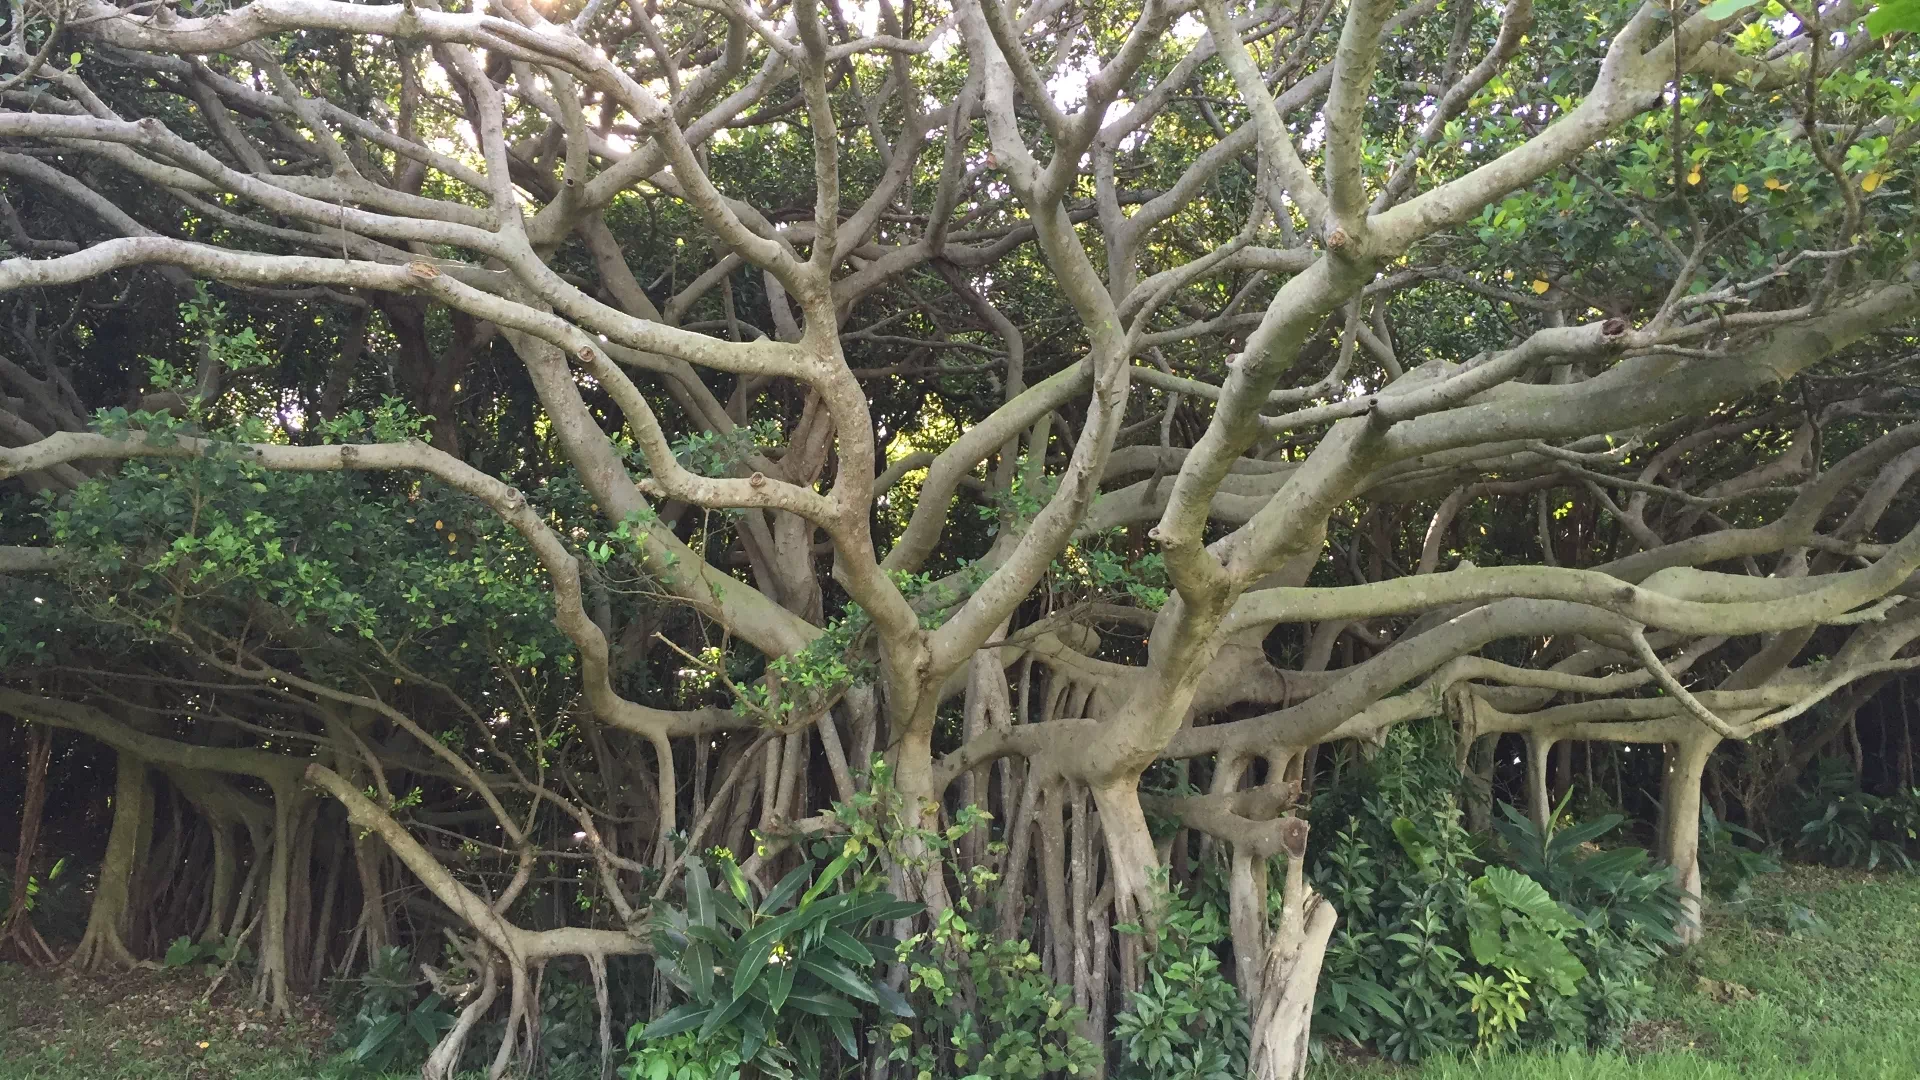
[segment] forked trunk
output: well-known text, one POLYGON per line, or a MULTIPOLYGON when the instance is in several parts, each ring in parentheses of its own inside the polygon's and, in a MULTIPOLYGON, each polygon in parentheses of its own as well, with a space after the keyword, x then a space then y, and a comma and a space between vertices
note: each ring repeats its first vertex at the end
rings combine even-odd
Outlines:
POLYGON ((1304 1075, 1309 1055, 1310 1031, 1316 988, 1323 959, 1338 917, 1331 904, 1305 884, 1304 869, 1307 829, 1304 820, 1285 834, 1285 847, 1288 855, 1283 907, 1278 924, 1272 929, 1256 979, 1243 979, 1243 989, 1248 995, 1251 1042, 1249 1058, 1250 1080, 1297 1080, 1304 1075))

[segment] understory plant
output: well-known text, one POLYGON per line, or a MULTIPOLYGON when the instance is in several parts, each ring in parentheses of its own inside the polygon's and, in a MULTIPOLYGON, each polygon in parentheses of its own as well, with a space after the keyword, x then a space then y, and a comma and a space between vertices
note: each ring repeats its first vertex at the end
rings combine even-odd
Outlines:
MULTIPOLYGON (((872 763, 868 790, 835 810, 852 835, 887 851, 904 873, 915 876, 940 875, 950 883, 950 904, 928 929, 897 943, 893 967, 913 1010, 912 1022, 890 1022, 874 1032, 890 1062, 899 1063, 911 1077, 1024 1080, 1091 1075, 1099 1068, 1101 1053, 1088 1028, 1085 1010, 1076 1006, 1069 988, 1047 975, 1041 957, 1017 927, 1002 927, 992 901, 1001 876, 987 864, 964 865, 958 854, 964 841, 990 829, 991 816, 973 805, 957 808, 944 828, 930 829, 914 824, 883 760, 872 763)), ((993 839, 984 848, 996 860, 1005 854, 1004 843, 993 839)))
POLYGON ((1700 850, 1703 889, 1710 898, 1726 903, 1743 903, 1751 897, 1753 882, 1762 875, 1780 872, 1782 868, 1775 850, 1758 834, 1742 826, 1722 820, 1704 799, 1701 807, 1700 850))
POLYGON ((347 1015, 334 1038, 339 1053, 332 1063, 334 1075, 372 1076, 418 1067, 454 1022, 452 1006, 437 992, 420 993, 426 982, 418 975, 409 949, 397 945, 382 948, 359 978, 354 980, 345 1001, 347 1015))
POLYGON ((1393 1060, 1413 1060, 1466 1045, 1493 1048, 1529 1043, 1580 1045, 1611 1042, 1638 1016, 1650 999, 1646 970, 1673 943, 1680 898, 1669 869, 1655 865, 1643 849, 1625 847, 1602 851, 1592 845, 1622 822, 1612 815, 1569 828, 1540 830, 1512 807, 1500 807, 1498 848, 1481 848, 1462 826, 1456 773, 1442 736, 1397 729, 1371 761, 1355 764, 1337 799, 1321 799, 1314 809, 1321 821, 1339 822, 1332 840, 1313 853, 1310 876, 1343 916, 1325 959, 1315 1018, 1317 1035, 1368 1045, 1393 1060))
POLYGON ((1246 1003, 1223 970, 1219 953, 1229 938, 1220 907, 1210 895, 1196 900, 1174 889, 1163 904, 1153 949, 1144 957, 1143 987, 1129 995, 1129 1007, 1116 1017, 1112 1037, 1120 1053, 1116 1080, 1235 1080, 1246 1075, 1250 1036, 1246 1003))
POLYGON ((875 972, 895 943, 877 928, 920 912, 920 904, 901 901, 881 887, 878 876, 855 873, 844 888, 835 888, 861 866, 862 846, 851 839, 824 869, 809 859, 791 871, 763 896, 724 848, 710 853, 720 881, 710 879, 707 859, 690 855, 685 865, 685 907, 660 904, 654 918, 653 944, 656 967, 685 1001, 642 1027, 632 1040, 642 1053, 659 1041, 692 1031, 703 1045, 737 1048, 738 1065, 749 1074, 823 1076, 839 1064, 862 1059, 860 1033, 880 1011, 895 1017, 912 1017, 912 1007, 875 972))
POLYGON ((1870 870, 1886 865, 1907 871, 1914 868, 1913 852, 1920 847, 1920 788, 1885 797, 1866 792, 1849 764, 1840 758, 1824 758, 1815 765, 1813 782, 1800 799, 1794 819, 1800 822, 1794 840, 1795 849, 1804 857, 1833 866, 1855 867, 1870 870))

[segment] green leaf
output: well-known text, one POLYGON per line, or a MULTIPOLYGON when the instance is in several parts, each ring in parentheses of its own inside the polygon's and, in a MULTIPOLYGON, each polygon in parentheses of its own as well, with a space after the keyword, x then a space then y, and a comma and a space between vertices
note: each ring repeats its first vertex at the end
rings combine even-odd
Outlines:
POLYGON ((815 865, 809 861, 803 863, 783 878, 766 897, 758 909, 758 913, 763 916, 769 915, 781 909, 809 880, 815 865))
POLYGON ((408 1015, 408 1024, 423 1044, 430 1046, 438 1043, 441 1031, 452 1026, 453 1018, 438 1009, 443 1000, 435 993, 419 1005, 408 1015))
POLYGON ((714 982, 714 959, 712 947, 704 942, 697 942, 690 945, 675 963, 687 983, 690 995, 697 1001, 711 1001, 714 982))
POLYGON ((722 860, 721 870, 734 896, 741 905, 750 907, 752 903, 749 886, 743 873, 737 864, 730 859, 722 860))
POLYGON ((801 901, 802 906, 809 904, 825 892, 845 871, 854 861, 853 854, 844 851, 841 855, 830 862, 819 878, 806 892, 801 901))
POLYGON ((184 966, 193 962, 199 954, 199 948, 189 937, 181 936, 172 942, 163 959, 163 966, 170 968, 184 966))
POLYGON ((858 1043, 852 1026, 848 1018, 837 1015, 827 1016, 828 1023, 849 1058, 858 1060, 860 1055, 858 1043))
POLYGON ((789 997, 794 981, 797 965, 790 963, 772 966, 771 975, 767 982, 766 1001, 774 1013, 778 1013, 789 997))
POLYGON ((1870 36, 1879 37, 1902 31, 1920 31, 1920 0, 1884 0, 1868 15, 1865 26, 1870 36))
POLYGON ((1346 979, 1336 984, 1344 994, 1365 1004, 1394 1025, 1398 1025, 1403 1021, 1392 996, 1384 989, 1372 981, 1361 979, 1346 979))
POLYGON ((704 861, 696 857, 689 857, 686 861, 686 877, 687 913, 690 924, 710 927, 716 925, 716 912, 713 892, 704 861))
POLYGON ((351 1056, 356 1061, 364 1061, 378 1050, 399 1028, 405 1018, 401 1013, 395 1012, 383 1016, 373 1023, 361 1041, 353 1050, 351 1056))
POLYGON ((696 1004, 686 1004, 671 1010, 652 1021, 640 1034, 641 1041, 650 1041, 666 1038, 701 1026, 715 1010, 696 1004))
POLYGON ((1613 830, 1625 820, 1623 816, 1616 814, 1609 814, 1568 828, 1555 833, 1548 845, 1550 859, 1559 853, 1572 850, 1613 830))
POLYGON ((872 987, 845 965, 833 960, 824 960, 813 957, 803 957, 799 962, 801 967, 834 989, 865 1002, 877 1003, 879 999, 872 987))
POLYGON ((792 920, 792 915, 783 915, 761 925, 741 943, 738 962, 732 985, 733 998, 738 1001, 745 995, 755 979, 759 977, 792 920))
POLYGON ((749 932, 753 927, 753 921, 749 910, 730 893, 716 890, 710 893, 716 909, 721 917, 743 934, 749 932))
POLYGON ((1715 0, 1701 11, 1708 19, 1719 20, 1726 19, 1758 3, 1760 0, 1715 0))
POLYGON ((700 1038, 703 1042, 713 1037, 714 1033, 743 1013, 751 1002, 750 998, 740 997, 723 1007, 711 1010, 700 1030, 700 1038))
POLYGON ((848 963, 858 968, 872 967, 876 959, 868 948, 850 935, 836 928, 830 928, 821 936, 821 943, 848 963))
POLYGON ((1571 929, 1572 923, 1564 910, 1537 881, 1508 867, 1492 866, 1475 884, 1484 883, 1487 892, 1506 906, 1522 914, 1543 927, 1553 929, 1571 929))
POLYGON ((1469 931, 1470 950, 1478 963, 1488 966, 1498 966, 1504 954, 1501 937, 1496 930, 1476 927, 1469 931))
POLYGON ((765 1046, 769 1019, 765 1006, 756 1003, 741 1012, 740 1023, 742 1034, 739 1053, 742 1061, 751 1061, 757 1057, 761 1049, 765 1046))
POLYGON ((908 1019, 914 1015, 914 1010, 904 995, 901 994, 883 981, 875 980, 871 985, 871 990, 881 1006, 894 1016, 908 1019))
POLYGON ((858 1008, 841 998, 818 990, 803 989, 794 991, 789 995, 788 1004, 801 1011, 824 1017, 835 1017, 856 1018, 860 1015, 858 1008))

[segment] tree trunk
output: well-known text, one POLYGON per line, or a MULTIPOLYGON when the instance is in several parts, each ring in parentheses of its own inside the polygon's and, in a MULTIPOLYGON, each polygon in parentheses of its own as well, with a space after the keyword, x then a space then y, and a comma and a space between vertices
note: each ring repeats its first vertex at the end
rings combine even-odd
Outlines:
POLYGON ((1288 856, 1283 908, 1279 924, 1272 933, 1249 1006, 1251 1040, 1249 1068, 1250 1080, 1297 1080, 1304 1075, 1309 1055, 1310 1026, 1319 972, 1338 917, 1331 904, 1304 883, 1304 870, 1307 830, 1303 821, 1285 837, 1288 856))
POLYGON ((1469 750, 1469 764, 1464 778, 1467 785, 1466 800, 1466 827, 1472 833, 1486 833, 1492 829, 1492 784, 1498 753, 1499 734, 1476 737, 1469 750))
POLYGON ((1551 792, 1556 805, 1573 788, 1573 741, 1564 739, 1555 744, 1555 768, 1551 792))
POLYGON ((27 775, 18 847, 16 853, 10 898, 4 919, 0 921, 0 956, 12 950, 29 964, 54 963, 55 956, 33 926, 28 908, 28 889, 44 814, 47 774, 53 730, 43 725, 29 723, 24 725, 24 733, 29 745, 27 775))
POLYGON ((263 912, 260 950, 259 994, 264 1005, 275 1014, 285 1015, 290 1012, 288 925, 292 906, 290 897, 294 859, 306 855, 300 848, 301 817, 308 801, 297 788, 274 791, 274 822, 265 906, 263 912))
POLYGON ((93 971, 132 966, 137 962, 127 943, 130 924, 129 904, 140 854, 146 849, 152 829, 153 797, 145 760, 123 751, 116 755, 116 787, 113 805, 114 815, 85 934, 70 963, 79 970, 93 971))
MULTIPOLYGON (((941 828, 940 816, 942 792, 934 790, 932 739, 935 724, 933 695, 922 695, 927 698, 921 715, 902 717, 895 754, 895 784, 902 803, 902 814, 917 830, 936 831, 941 828)), ((926 904, 929 918, 937 920, 942 913, 952 906, 941 861, 916 832, 904 838, 902 856, 908 864, 907 885, 914 891, 910 897, 926 904)))
POLYGON ((1720 738, 1711 732, 1668 746, 1663 798, 1661 857, 1676 870, 1675 881, 1684 894, 1681 920, 1675 929, 1683 944, 1696 944, 1702 936, 1702 878, 1699 860, 1699 825, 1701 814, 1701 783, 1705 765, 1720 738))
MULTIPOLYGON (((363 932, 368 962, 372 963, 394 939, 392 913, 387 901, 383 869, 385 858, 385 845, 372 833, 351 828, 353 839, 353 856, 361 893, 361 912, 359 925, 363 932)), ((343 962, 350 968, 353 963, 350 958, 343 962)))
POLYGON ((1105 838, 1115 896, 1116 920, 1120 922, 1137 922, 1148 931, 1148 942, 1158 919, 1159 897, 1152 872, 1160 866, 1158 851, 1155 846, 1139 800, 1137 778, 1129 777, 1122 781, 1095 785, 1091 789, 1105 838))
POLYGON ((1554 742, 1550 737, 1529 734, 1526 739, 1527 751, 1525 764, 1527 777, 1528 811, 1535 827, 1544 835, 1550 827, 1553 808, 1552 798, 1548 783, 1548 767, 1554 742))

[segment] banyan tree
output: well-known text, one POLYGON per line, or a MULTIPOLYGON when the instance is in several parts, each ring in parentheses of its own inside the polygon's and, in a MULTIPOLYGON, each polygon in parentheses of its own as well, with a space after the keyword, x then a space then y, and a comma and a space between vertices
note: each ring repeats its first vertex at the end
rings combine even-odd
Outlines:
POLYGON ((1229 878, 1232 972, 1253 1020, 1253 1075, 1300 1074, 1322 954, 1342 914, 1301 875, 1314 843, 1300 794, 1403 724, 1449 728, 1469 787, 1485 792, 1495 745, 1522 743, 1529 809, 1545 821, 1556 748, 1629 744, 1663 757, 1659 850, 1692 900, 1682 934, 1698 933, 1700 780, 1711 755, 1832 722, 1915 664, 1920 533, 1906 484, 1920 464, 1911 382, 1920 294, 1911 232, 1914 54, 1852 3, 1103 2, 250 0, 235 4, 14 0, 0 58, 0 298, 10 334, 0 346, 0 712, 76 746, 113 779, 111 831, 78 964, 130 964, 177 935, 255 941, 259 993, 275 1004, 403 938, 452 940, 476 979, 429 1070, 448 1071, 481 1018, 508 1015, 496 1075, 536 1039, 540 967, 645 955, 651 917, 684 888, 690 854, 725 846, 765 889, 883 779, 902 820, 892 891, 926 905, 910 932, 989 879, 994 932, 1026 941, 1099 1033, 1133 987, 1166 899, 1214 859, 1229 878), (941 853, 928 845, 978 810, 989 823, 941 853))

